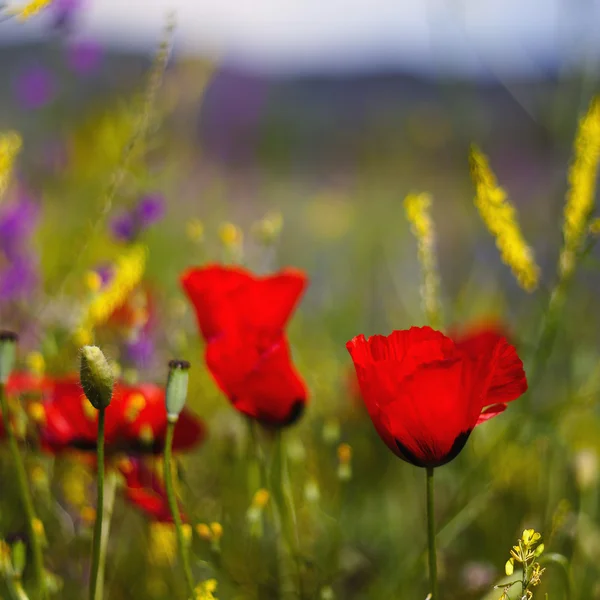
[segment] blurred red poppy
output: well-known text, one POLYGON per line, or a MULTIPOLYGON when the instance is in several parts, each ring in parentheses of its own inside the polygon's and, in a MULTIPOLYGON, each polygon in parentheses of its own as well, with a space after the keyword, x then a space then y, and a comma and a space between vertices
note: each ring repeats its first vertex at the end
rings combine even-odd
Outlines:
POLYGON ((366 339, 362 334, 347 343, 357 374, 362 396, 377 431, 382 439, 395 454, 409 463, 422 467, 437 467, 452 461, 461 451, 474 427, 504 411, 507 403, 517 398, 527 390, 527 382, 522 363, 514 347, 509 344, 499 328, 477 328, 453 339, 428 327, 413 327, 409 330, 395 331, 388 336, 376 335, 366 339))
MULTIPOLYGON (((118 463, 118 468, 125 480, 124 494, 126 499, 142 511, 154 521, 163 522, 174 522, 169 506, 165 488, 162 481, 156 473, 140 459, 124 459, 118 463)), ((182 520, 186 520, 185 515, 181 512, 182 520)))
MULTIPOLYGON (((152 384, 142 384, 134 386, 116 383, 113 398, 106 411, 105 432, 106 451, 111 453, 122 452, 129 454, 157 454, 163 451, 166 431, 167 417, 163 388, 152 384)), ((97 412, 86 398, 76 377, 54 380, 47 400, 35 406, 36 412, 35 419, 38 423, 41 443, 44 449, 53 452, 68 450, 94 451, 96 447, 97 427, 97 412)), ((201 442, 205 435, 205 430, 201 421, 185 409, 181 414, 175 429, 173 448, 177 450, 188 450, 201 442)))
POLYGON ((301 271, 286 269, 270 276, 259 277, 241 268, 215 265, 187 270, 182 276, 181 282, 195 309, 199 328, 207 344, 205 353, 206 363, 216 382, 238 411, 269 426, 283 426, 292 424, 302 415, 307 401, 307 388, 293 365, 289 346, 284 330, 307 284, 306 276, 301 271))

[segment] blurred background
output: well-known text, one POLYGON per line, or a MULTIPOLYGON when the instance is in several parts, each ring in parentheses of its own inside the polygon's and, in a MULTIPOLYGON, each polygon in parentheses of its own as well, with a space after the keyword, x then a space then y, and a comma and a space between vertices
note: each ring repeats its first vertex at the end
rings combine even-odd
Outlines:
MULTIPOLYGON (((109 345, 110 352, 145 378, 156 379, 165 360, 176 355, 197 357, 190 406, 209 421, 213 441, 188 461, 192 518, 223 520, 225 569, 217 572, 224 598, 271 598, 265 568, 244 544, 245 487, 231 484, 233 470, 219 469, 239 431, 232 411, 199 363, 200 348, 191 314, 183 308, 177 277, 186 266, 224 258, 222 223, 229 221, 245 233, 242 260, 257 272, 290 265, 306 269, 312 282, 290 332, 299 367, 311 388, 312 401, 305 419, 290 435, 290 448, 299 448, 293 468, 311 555, 312 598, 425 598, 422 474, 389 455, 353 395, 345 342, 358 333, 372 334, 424 323, 419 296, 420 270, 401 200, 411 191, 431 192, 446 323, 461 323, 484 316, 501 316, 513 332, 527 362, 556 273, 569 161, 577 122, 598 89, 600 0, 359 0, 234 2, 230 0, 55 0, 47 10, 24 24, 11 19, 0 23, 0 130, 17 130, 24 136, 13 195, 27 193, 43 213, 30 240, 36 254, 34 283, 18 293, 0 284, 0 318, 23 333, 23 352, 42 348, 49 369, 64 373, 76 365, 76 346, 48 344, 45 332, 64 322, 71 306, 64 297, 85 298, 82 281, 88 269, 118 256, 123 248, 109 223, 147 194, 164 198, 164 220, 143 234, 150 251, 146 276, 159 308, 155 347, 138 360, 109 345), (540 291, 528 296, 518 287, 474 209, 467 154, 473 141, 481 147, 518 212, 521 227, 543 271, 540 291), (177 15, 173 52, 149 122, 142 156, 136 153, 112 202, 106 204, 106 190, 130 137, 150 68, 170 11, 177 15), (355 450, 354 478, 343 493, 335 476, 337 442, 350 442, 355 450), (267 248, 251 235, 257 220, 280 214, 284 226, 277 244, 267 248), (316 481, 323 497, 317 511, 303 493, 316 481)), ((579 271, 551 366, 526 408, 476 431, 464 453, 439 475, 442 570, 447 599, 482 598, 501 575, 508 551, 525 524, 552 536, 554 550, 578 556, 579 600, 599 597, 600 534, 597 524, 597 453, 600 449, 600 419, 593 401, 600 386, 598 370, 597 264, 592 260, 579 271), (547 408, 546 416, 516 440, 514 429, 547 408), (588 536, 580 545, 576 533, 583 522, 588 536), (563 410, 574 396, 582 402, 563 410)), ((111 570, 111 600, 142 597, 168 598, 177 576, 132 581, 131 570, 145 568, 121 551, 111 570)), ((62 535, 57 524, 52 567, 66 579, 64 598, 78 598, 80 580, 61 565, 80 543, 62 535)), ((113 535, 143 535, 141 521, 126 520, 127 508, 120 507, 113 535)), ((560 576, 549 575, 550 600, 564 597, 560 576)))

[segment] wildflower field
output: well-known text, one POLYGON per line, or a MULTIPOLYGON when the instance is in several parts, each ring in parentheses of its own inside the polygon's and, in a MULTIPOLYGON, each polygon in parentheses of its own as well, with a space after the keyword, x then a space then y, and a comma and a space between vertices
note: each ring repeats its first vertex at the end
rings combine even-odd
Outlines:
POLYGON ((176 27, 169 20, 152 59, 114 54, 94 42, 75 37, 74 3, 37 1, 6 10, 0 24, 39 19, 48 26, 48 41, 19 52, 0 47, 0 145, 0 599, 29 600, 272 600, 589 600, 600 597, 599 442, 600 348, 599 344, 596 180, 600 149, 600 103, 589 80, 566 79, 546 88, 521 86, 515 96, 534 96, 534 115, 501 91, 433 81, 416 101, 393 103, 358 121, 341 109, 317 115, 296 86, 266 88, 259 78, 235 79, 226 68, 172 51, 176 27))

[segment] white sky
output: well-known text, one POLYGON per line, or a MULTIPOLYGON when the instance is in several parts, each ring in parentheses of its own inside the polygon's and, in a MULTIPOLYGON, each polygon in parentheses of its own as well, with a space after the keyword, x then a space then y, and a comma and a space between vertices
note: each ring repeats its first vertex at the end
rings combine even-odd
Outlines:
MULTIPOLYGON (((82 32, 123 45, 146 47, 160 38, 166 12, 172 9, 177 12, 179 49, 217 56, 267 71, 327 71, 362 67, 399 66, 425 69, 435 72, 454 71, 471 73, 481 71, 497 75, 512 73, 534 74, 558 58, 563 65, 600 56, 600 36, 595 35, 600 25, 600 0, 85 0, 87 5, 82 32)), ((0 42, 23 32, 23 25, 0 25, 0 42)), ((25 31, 34 32, 37 25, 31 24, 25 31)))

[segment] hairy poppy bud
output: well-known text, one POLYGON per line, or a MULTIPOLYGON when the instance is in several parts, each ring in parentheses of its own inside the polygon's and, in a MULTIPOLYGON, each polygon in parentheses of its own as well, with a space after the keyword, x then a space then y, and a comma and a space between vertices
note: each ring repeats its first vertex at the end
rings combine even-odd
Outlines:
POLYGON ((166 389, 166 407, 169 420, 176 420, 183 409, 186 401, 187 395, 190 363, 183 360, 171 360, 169 363, 169 372, 166 389))
POLYGON ((80 379, 82 387, 86 396, 94 408, 99 410, 105 408, 110 404, 112 397, 114 382, 113 372, 102 351, 96 346, 84 346, 81 350, 80 375, 80 379))
POLYGON ((16 356, 16 345, 18 337, 15 333, 8 331, 0 331, 0 384, 6 384, 15 364, 16 356))

